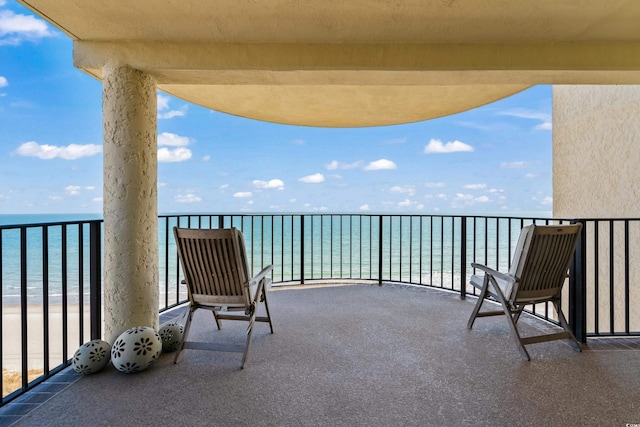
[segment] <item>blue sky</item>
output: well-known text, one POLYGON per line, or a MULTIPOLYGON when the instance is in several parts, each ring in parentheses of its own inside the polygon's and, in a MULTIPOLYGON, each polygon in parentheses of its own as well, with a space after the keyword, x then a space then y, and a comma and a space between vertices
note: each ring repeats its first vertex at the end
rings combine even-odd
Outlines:
MULTIPOLYGON (((552 174, 551 86, 538 86, 497 102, 457 115, 411 124, 369 128, 331 129, 270 124, 211 111, 163 94, 158 94, 158 200, 160 213, 187 212, 238 212, 421 213, 497 213, 552 212, 552 174)), ((39 213, 102 213, 102 150, 101 83, 72 67, 72 42, 64 35, 35 16, 12 0, 0 0, 0 214, 39 213)))

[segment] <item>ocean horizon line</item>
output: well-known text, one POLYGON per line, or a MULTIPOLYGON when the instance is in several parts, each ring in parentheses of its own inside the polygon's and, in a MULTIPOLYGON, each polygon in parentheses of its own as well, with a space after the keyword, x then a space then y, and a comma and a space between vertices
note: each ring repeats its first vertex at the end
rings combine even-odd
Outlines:
MULTIPOLYGON (((500 218, 504 217, 511 218, 533 218, 550 219, 554 217, 551 211, 521 211, 499 212, 492 211, 484 212, 471 211, 466 212, 343 212, 315 212, 193 212, 169 212, 159 213, 158 217, 192 216, 306 216, 390 216, 423 216, 446 217, 477 217, 500 218)), ((0 226, 4 226, 61 222, 87 221, 104 220, 103 215, 99 213, 0 213, 0 226)))

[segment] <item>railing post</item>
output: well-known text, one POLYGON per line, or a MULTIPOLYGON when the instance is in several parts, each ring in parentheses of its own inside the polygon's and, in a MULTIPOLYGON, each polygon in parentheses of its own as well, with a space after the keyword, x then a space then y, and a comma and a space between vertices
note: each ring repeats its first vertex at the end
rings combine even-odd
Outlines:
POLYGON ((305 238, 304 215, 301 215, 300 226, 300 273, 301 277, 300 281, 301 285, 304 285, 305 274, 304 273, 305 269, 304 268, 305 260, 304 251, 305 247, 304 242, 305 238))
POLYGON ((467 249, 467 220, 466 216, 461 216, 461 248, 460 259, 461 273, 460 296, 461 299, 466 299, 466 271, 467 249))
POLYGON ((89 224, 90 238, 89 248, 90 253, 90 329, 91 339, 102 339, 102 334, 101 297, 102 285, 101 280, 102 276, 101 267, 102 258, 101 249, 101 221, 93 221, 89 224))
POLYGON ((379 217, 379 243, 378 248, 379 252, 378 257, 379 257, 378 262, 379 273, 378 275, 379 277, 378 282, 379 286, 382 286, 382 281, 383 281, 382 277, 383 263, 383 217, 381 214, 379 217))
MULTIPOLYGON (((583 221, 583 226, 580 238, 577 245, 573 261, 570 268, 569 291, 569 325, 577 340, 583 343, 587 342, 587 322, 586 285, 586 225, 583 221)), ((576 220, 571 223, 581 222, 576 220)))

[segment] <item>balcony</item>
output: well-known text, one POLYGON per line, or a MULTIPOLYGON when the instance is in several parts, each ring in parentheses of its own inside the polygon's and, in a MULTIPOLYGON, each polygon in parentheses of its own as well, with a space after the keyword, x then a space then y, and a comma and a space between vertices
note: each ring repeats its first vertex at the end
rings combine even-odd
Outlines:
MULTIPOLYGON (((545 223, 551 219, 443 216, 347 215, 231 216, 163 216, 160 222, 161 320, 176 316, 185 295, 179 284, 180 273, 169 232, 173 225, 200 227, 235 226, 244 230, 252 265, 272 264, 276 266, 270 302, 275 323, 274 336, 258 324, 248 365, 241 372, 237 355, 186 351, 179 365, 173 365, 171 355, 165 355, 149 370, 134 376, 122 374, 109 366, 104 372, 81 379, 67 367, 69 357, 78 345, 100 331, 100 263, 100 221, 0 227, 3 286, 13 268, 20 270, 18 303, 22 386, 3 398, 4 424, 29 411, 22 421, 27 425, 104 423, 109 424, 170 424, 358 425, 545 424, 620 424, 637 422, 640 380, 637 370, 639 326, 632 310, 637 304, 634 263, 638 258, 635 238, 640 220, 583 220, 586 227, 568 285, 564 304, 573 327, 584 342, 581 355, 560 341, 531 346, 532 362, 521 362, 506 323, 502 318, 480 319, 470 332, 465 325, 475 299, 465 285, 471 260, 506 269, 520 228, 530 222, 545 223), (8 241, 17 239, 19 250, 10 257, 8 241), (30 381, 26 372, 40 368, 43 375, 30 381), (59 320, 70 334, 52 332, 59 320), (62 308, 57 318, 54 307, 62 308)), ((226 322, 222 333, 211 329, 208 313, 199 313, 191 333, 207 341, 219 335, 241 337, 245 325, 226 322)), ((528 330, 555 327, 547 306, 536 307, 523 319, 528 330)), ((7 323, 3 325, 3 368, 9 351, 7 323)))

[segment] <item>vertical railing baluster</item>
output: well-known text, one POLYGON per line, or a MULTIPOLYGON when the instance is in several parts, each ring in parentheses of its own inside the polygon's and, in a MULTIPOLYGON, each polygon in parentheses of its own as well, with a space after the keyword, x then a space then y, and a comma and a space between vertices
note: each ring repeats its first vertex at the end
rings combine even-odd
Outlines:
MULTIPOLYGON (((169 216, 164 219, 164 237, 165 235, 164 244, 164 253, 165 267, 164 271, 165 293, 165 306, 169 306, 169 242, 170 236, 169 227, 169 216)), ((176 284, 176 290, 177 288, 176 297, 176 304, 179 300, 179 284, 176 284)))
POLYGON ((67 333, 68 329, 68 275, 67 232, 67 225, 63 223, 61 232, 62 256, 61 266, 62 274, 62 327, 63 349, 62 360, 65 361, 69 358, 67 357, 68 339, 67 333))
POLYGON ((611 334, 615 333, 615 302, 614 298, 615 292, 614 285, 615 281, 614 268, 614 236, 615 230, 614 221, 610 219, 609 224, 609 264, 610 268, 609 273, 609 308, 610 332, 611 334))
POLYGON ((461 228, 460 232, 461 236, 460 256, 461 264, 461 273, 460 296, 461 299, 466 299, 466 276, 467 254, 467 221, 466 216, 461 216, 461 228))
POLYGON ((48 235, 49 227, 45 225, 42 228, 42 286, 43 318, 43 366, 44 374, 48 375, 50 370, 49 361, 50 346, 49 327, 49 242, 48 235))
POLYGON ((305 267, 304 269, 305 263, 305 219, 303 214, 300 217, 300 274, 300 282, 303 286, 305 282, 305 267))
POLYGON ((586 245, 587 227, 583 221, 583 227, 581 234, 570 269, 569 292, 569 324, 577 340, 584 343, 587 338, 587 325, 586 318, 587 314, 586 293, 586 245))
POLYGON ((84 276, 84 252, 83 248, 84 232, 84 228, 81 222, 78 226, 78 311, 79 315, 78 318, 79 322, 78 333, 79 334, 78 341, 78 346, 82 345, 84 341, 84 276))
MULTIPOLYGON (((90 280, 89 284, 90 290, 90 331, 91 339, 98 339, 102 338, 102 314, 101 316, 102 306, 101 298, 102 290, 102 271, 101 264, 102 260, 101 247, 101 221, 94 221, 89 224, 90 240, 90 280)), ((168 263, 165 268, 168 275, 168 263)))
POLYGON ((382 282, 383 256, 383 217, 381 214, 379 217, 379 230, 378 259, 378 281, 379 286, 382 286, 382 282))
POLYGON ((21 328, 22 374, 22 388, 26 389, 28 386, 28 315, 27 292, 28 285, 27 254, 27 227, 20 227, 20 291, 21 321, 21 328))
POLYGON ((630 283, 629 248, 630 250, 629 241, 629 219, 625 220, 624 221, 624 279, 625 310, 625 334, 629 335, 630 331, 630 283))

